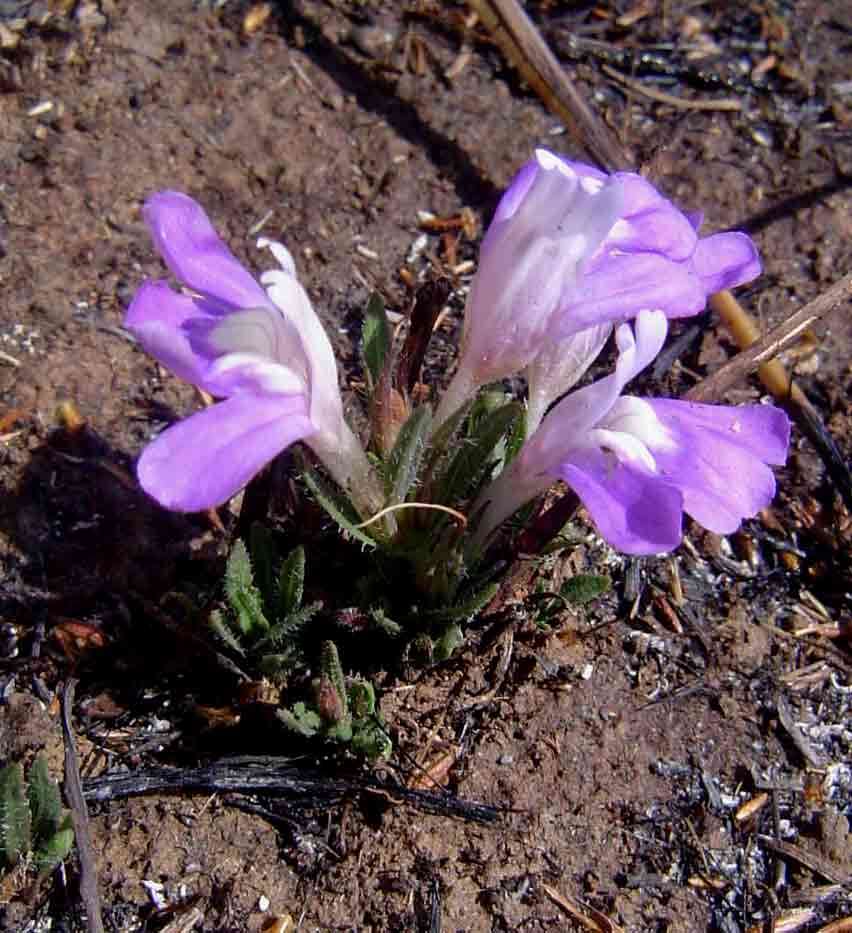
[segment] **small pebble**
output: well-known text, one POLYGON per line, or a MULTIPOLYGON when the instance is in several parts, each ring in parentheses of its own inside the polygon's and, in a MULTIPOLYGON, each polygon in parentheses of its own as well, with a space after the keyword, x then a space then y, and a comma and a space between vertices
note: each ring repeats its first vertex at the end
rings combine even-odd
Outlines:
POLYGON ((774 142, 774 137, 772 132, 768 127, 762 126, 759 126, 752 128, 750 134, 755 143, 770 149, 774 142))
POLYGON ((350 40, 360 52, 370 57, 378 59, 384 56, 392 47, 396 39, 396 34, 392 29, 377 25, 366 25, 353 28, 349 35, 350 40))

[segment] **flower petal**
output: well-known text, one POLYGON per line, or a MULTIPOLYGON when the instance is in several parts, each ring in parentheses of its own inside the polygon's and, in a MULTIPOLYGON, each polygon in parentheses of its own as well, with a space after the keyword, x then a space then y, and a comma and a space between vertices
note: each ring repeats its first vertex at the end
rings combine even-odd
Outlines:
POLYGON ((278 308, 271 306, 267 308, 248 309, 231 313, 205 333, 199 333, 197 337, 199 348, 213 356, 252 355, 269 364, 281 364, 299 375, 302 383, 299 391, 306 392, 309 383, 308 366, 301 336, 296 326, 282 314, 278 308))
POLYGON ((682 497, 678 489, 652 474, 620 462, 614 456, 596 448, 573 452, 559 467, 558 474, 578 495, 589 512, 601 535, 617 550, 630 554, 651 554, 673 550, 679 543, 682 535, 682 497))
POLYGON ((227 397, 250 393, 285 396, 296 394, 307 396, 306 382, 304 373, 286 365, 250 353, 229 353, 217 359, 205 372, 201 386, 212 395, 219 397, 227 397))
POLYGON ((617 223, 606 240, 605 248, 615 248, 629 252, 655 252, 675 261, 687 260, 696 248, 697 236, 694 228, 687 217, 670 201, 661 195, 657 189, 640 175, 633 173, 617 173, 611 178, 621 184, 624 195, 624 204, 621 221, 617 223))
POLYGON ((256 243, 258 249, 268 249, 279 264, 280 270, 292 276, 296 277, 296 269, 294 257, 284 244, 265 237, 259 237, 256 243))
POLYGON ((714 406, 693 406, 686 402, 647 399, 674 442, 662 450, 652 448, 658 471, 683 492, 685 511, 706 528, 719 534, 729 534, 736 530, 744 518, 750 518, 772 501, 776 487, 774 475, 765 462, 785 462, 789 422, 782 411, 766 406, 764 416, 759 405, 741 409, 720 406, 712 415, 708 410, 714 406), (765 442, 766 452, 760 449, 765 442))
POLYGON ((748 282, 760 275, 762 268, 755 245, 746 234, 738 232, 716 234, 699 240, 692 261, 694 269, 701 280, 705 293, 710 294, 748 282))
POLYGON ((144 449, 137 466, 137 474, 143 489, 163 506, 176 511, 192 512, 214 507, 226 502, 284 448, 314 432, 314 426, 308 417, 304 396, 276 397, 251 396, 235 396, 199 412, 167 429, 144 449))
POLYGON ((268 304, 265 292, 219 238, 202 207, 187 195, 171 191, 163 191, 155 194, 146 201, 143 212, 156 247, 171 271, 179 281, 200 294, 217 300, 227 307, 234 308, 262 306, 268 304))
POLYGON ((603 171, 593 166, 583 163, 567 159, 562 156, 557 157, 576 174, 581 178, 598 182, 605 182, 609 176, 603 171))
POLYGON ((215 319, 200 300, 176 292, 164 281, 146 281, 138 289, 124 318, 124 326, 136 337, 142 348, 179 377, 198 385, 210 360, 209 356, 199 352, 191 343, 187 326, 201 322, 215 323, 215 319))
POLYGON ((509 219, 516 211, 526 196, 534 181, 539 168, 536 160, 532 159, 524 164, 514 177, 501 197, 492 220, 490 227, 509 219))
POLYGON ((689 211, 685 212, 685 216, 696 232, 699 230, 703 223, 704 219, 704 212, 699 210, 694 211, 689 211))
MULTIPOLYGON (((534 158, 524 165, 503 197, 481 244, 479 266, 487 268, 489 257, 497 251, 502 260, 508 259, 505 241, 510 240, 513 261, 524 262, 524 253, 538 240, 548 241, 558 237, 560 223, 571 211, 581 197, 578 176, 563 163, 544 150, 538 150, 534 158)), ((502 268, 502 277, 513 274, 512 268, 502 268)), ((497 270, 492 263, 490 273, 493 277, 497 270)), ((567 230, 568 236, 575 231, 567 230)))
MULTIPOLYGON (((269 299, 292 326, 298 335, 310 390, 310 418, 325 432, 338 433, 343 422, 343 409, 338 380, 337 367, 333 349, 326 330, 323 325, 302 285, 291 275, 279 269, 265 272, 261 279, 267 290, 269 299)), ((287 364, 288 360, 282 357, 281 362, 287 364)))
POLYGON ((790 436, 790 421, 785 412, 776 406, 755 404, 739 406, 711 405, 678 400, 657 398, 645 400, 654 410, 657 416, 666 426, 676 430, 700 429, 717 433, 721 442, 733 443, 767 464, 782 465, 786 462, 790 436))
POLYGON ((582 331, 563 340, 547 340, 540 351, 527 368, 525 374, 529 386, 527 428, 530 433, 537 427, 546 411, 553 401, 569 391, 580 379, 602 351, 612 330, 612 324, 606 323, 582 331))
POLYGON ((701 280, 688 263, 674 262, 656 253, 601 254, 593 260, 585 274, 577 282, 571 282, 563 292, 561 302, 564 312, 557 320, 556 328, 563 337, 600 323, 624 321, 634 316, 642 309, 660 309, 670 318, 687 316, 699 313, 706 305, 706 293, 701 280))
POLYGON ((512 202, 490 226, 480 252, 480 265, 472 286, 465 314, 462 357, 459 364, 460 377, 476 385, 510 376, 526 367, 547 342, 556 316, 561 314, 561 298, 567 283, 573 283, 583 262, 597 250, 619 216, 622 198, 618 184, 597 184, 595 193, 586 190, 578 177, 567 164, 541 149, 532 164, 536 170, 527 174, 512 192, 512 202))

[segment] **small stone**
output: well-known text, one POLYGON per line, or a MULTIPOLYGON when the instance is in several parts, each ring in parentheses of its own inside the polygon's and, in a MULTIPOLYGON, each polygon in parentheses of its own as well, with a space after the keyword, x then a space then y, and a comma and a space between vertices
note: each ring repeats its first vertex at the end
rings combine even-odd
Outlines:
POLYGON ((390 51, 397 37, 395 29, 380 25, 371 24, 353 28, 349 35, 351 41, 359 51, 367 56, 378 59, 382 57, 390 51))

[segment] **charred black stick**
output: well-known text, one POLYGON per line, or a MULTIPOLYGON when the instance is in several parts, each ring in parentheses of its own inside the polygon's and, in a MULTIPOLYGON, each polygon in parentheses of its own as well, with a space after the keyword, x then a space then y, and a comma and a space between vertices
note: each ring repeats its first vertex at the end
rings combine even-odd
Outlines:
POLYGON ((792 382, 788 398, 779 400, 802 432, 811 442, 824 464, 827 472, 843 499, 848 509, 852 512, 852 473, 834 439, 825 426, 819 413, 798 385, 792 382))
POLYGON ((86 800, 105 801, 153 793, 199 792, 208 793, 223 793, 232 792, 304 798, 308 806, 329 806, 347 797, 368 793, 382 796, 393 802, 406 803, 431 813, 485 823, 495 822, 500 812, 499 808, 475 801, 469 801, 451 794, 418 791, 369 780, 328 778, 318 772, 295 766, 290 759, 275 757, 241 757, 218 761, 198 768, 151 768, 132 773, 109 774, 86 781, 83 790, 86 800))

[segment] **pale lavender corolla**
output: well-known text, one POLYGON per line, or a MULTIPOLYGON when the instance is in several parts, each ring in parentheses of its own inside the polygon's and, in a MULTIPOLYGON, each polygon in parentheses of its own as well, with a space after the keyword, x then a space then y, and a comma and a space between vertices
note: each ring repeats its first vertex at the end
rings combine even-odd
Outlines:
POLYGON ((482 385, 523 371, 529 383, 529 430, 536 428, 548 406, 576 383, 604 346, 614 324, 633 318, 642 309, 661 309, 670 319, 700 313, 710 293, 744 283, 761 272, 755 246, 744 233, 724 233, 699 239, 700 217, 687 217, 642 177, 633 173, 606 174, 582 163, 571 162, 540 149, 521 169, 503 196, 482 245, 479 265, 466 306, 461 355, 457 372, 439 407, 435 424, 440 424, 482 385))
POLYGON ((682 539, 682 517, 685 512, 711 531, 728 535, 770 502, 775 494, 775 480, 770 466, 785 463, 789 440, 789 421, 783 411, 770 405, 722 406, 621 395, 624 386, 656 357, 665 339, 668 321, 662 311, 640 311, 633 327, 624 323, 615 331, 619 354, 614 373, 568 395, 552 408, 509 467, 482 493, 473 510, 483 509, 474 541, 481 547, 494 530, 521 506, 561 479, 577 493, 601 534, 613 547, 628 554, 649 554, 673 550, 682 539))
POLYGON ((242 266, 217 235, 200 204, 182 193, 163 191, 148 198, 143 213, 158 251, 185 291, 177 292, 164 281, 147 281, 137 290, 124 322, 145 350, 180 377, 222 400, 165 430, 144 449, 136 469, 143 489, 164 506, 177 511, 195 511, 217 506, 228 500, 281 451, 298 440, 309 446, 363 514, 369 514, 381 507, 380 488, 361 445, 345 421, 332 348, 327 335, 296 275, 292 257, 281 244, 259 239, 258 246, 269 248, 281 267, 262 274, 260 283, 242 266))
POLYGON ((533 159, 522 167, 501 199, 480 248, 479 265, 468 296, 458 366, 451 383, 443 395, 435 417, 436 428, 465 403, 483 385, 523 371, 551 339, 566 284, 577 280, 581 264, 596 251, 621 214, 622 199, 619 186, 586 181, 572 166, 546 150, 537 150, 533 159))

